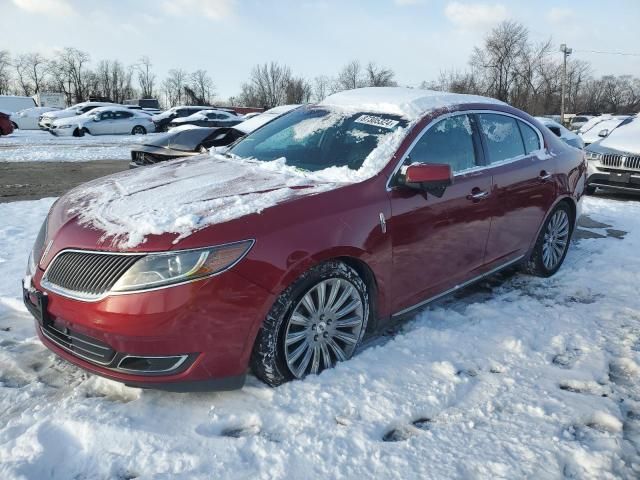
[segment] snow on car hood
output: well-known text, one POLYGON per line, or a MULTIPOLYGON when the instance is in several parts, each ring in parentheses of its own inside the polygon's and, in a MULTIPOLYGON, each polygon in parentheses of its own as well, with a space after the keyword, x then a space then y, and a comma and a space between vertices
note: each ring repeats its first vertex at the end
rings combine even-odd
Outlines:
POLYGON ((608 148, 636 154, 640 154, 640 117, 637 116, 628 123, 619 126, 612 131, 609 136, 599 142, 600 146, 608 148))
POLYGON ((121 249, 134 247, 145 242, 147 236, 168 233, 177 234, 174 243, 196 231, 211 225, 225 222, 251 214, 255 214, 284 201, 325 191, 338 187, 340 182, 328 182, 306 174, 298 174, 287 168, 279 169, 270 162, 264 162, 228 159, 220 156, 201 155, 185 160, 173 161, 121 173, 90 182, 74 189, 63 198, 67 217, 76 217, 79 224, 103 232, 101 240, 121 249))

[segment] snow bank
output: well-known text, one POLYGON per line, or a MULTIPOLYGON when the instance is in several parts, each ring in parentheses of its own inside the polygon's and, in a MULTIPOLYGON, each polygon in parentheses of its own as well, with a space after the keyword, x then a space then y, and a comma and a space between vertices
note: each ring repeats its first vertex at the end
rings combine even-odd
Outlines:
POLYGON ((459 94, 409 88, 391 87, 369 87, 341 92, 331 95, 321 102, 320 105, 331 106, 351 111, 360 111, 396 114, 411 120, 417 120, 427 112, 437 109, 446 108, 472 103, 487 103, 504 104, 503 102, 487 97, 473 95, 459 94))
POLYGON ((148 134, 144 136, 122 135, 85 136, 80 138, 72 137, 56 137, 47 132, 38 130, 16 130, 12 135, 0 137, 0 162, 58 161, 70 162, 108 160, 130 160, 131 156, 130 151, 132 146, 160 134, 148 134))
POLYGON ((21 305, 19 284, 31 245, 51 200, 0 204, 0 474, 0 478, 183 478, 187 479, 391 478, 569 478, 592 479, 638 478, 640 459, 640 384, 636 367, 640 362, 640 257, 640 203, 589 197, 583 211, 604 225, 590 229, 593 237, 574 244, 560 272, 548 280, 504 273, 433 307, 400 328, 395 334, 377 339, 352 360, 324 373, 271 390, 252 378, 241 392, 177 394, 132 389, 88 374, 55 357, 36 340, 30 316, 21 305), (609 227, 629 231, 622 240, 609 235, 609 227))

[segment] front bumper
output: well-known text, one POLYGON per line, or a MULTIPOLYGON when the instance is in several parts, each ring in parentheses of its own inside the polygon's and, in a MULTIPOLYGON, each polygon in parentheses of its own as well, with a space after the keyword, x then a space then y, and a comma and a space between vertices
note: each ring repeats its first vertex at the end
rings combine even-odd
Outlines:
POLYGON ((242 387, 255 337, 262 322, 275 299, 272 294, 230 271, 215 277, 179 286, 142 293, 109 296, 97 302, 87 302, 71 299, 43 289, 38 281, 43 274, 40 270, 24 290, 24 302, 36 320, 36 330, 43 344, 61 357, 88 371, 131 386, 178 391, 228 390, 242 387), (139 368, 153 363, 155 358, 170 370, 139 368), (139 369, 131 372, 132 365, 139 369))
POLYGON ((615 190, 623 192, 640 192, 640 172, 636 171, 617 169, 610 169, 600 168, 592 163, 595 162, 589 162, 588 167, 588 171, 587 186, 603 188, 615 190))

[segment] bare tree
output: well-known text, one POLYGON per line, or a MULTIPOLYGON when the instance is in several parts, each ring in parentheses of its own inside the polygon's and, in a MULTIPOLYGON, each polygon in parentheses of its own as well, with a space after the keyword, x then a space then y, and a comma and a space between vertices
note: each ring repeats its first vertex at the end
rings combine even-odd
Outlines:
POLYGON ((50 66, 49 71, 55 75, 57 84, 63 92, 67 93, 69 101, 80 102, 84 100, 87 94, 88 70, 87 65, 90 59, 89 54, 72 47, 65 47, 63 50, 58 52, 50 66))
POLYGON ((287 99, 287 88, 291 80, 291 72, 289 67, 285 65, 281 65, 276 62, 270 62, 269 64, 257 65, 252 69, 249 81, 242 86, 242 91, 240 95, 240 101, 243 105, 252 106, 259 106, 267 108, 271 108, 285 103, 287 99))
POLYGON ((292 78, 287 85, 286 90, 286 104, 298 104, 307 103, 310 101, 312 94, 312 88, 309 82, 302 78, 292 78))
POLYGON ((168 77, 163 81, 163 86, 168 106, 174 106, 183 103, 184 93, 184 88, 187 83, 188 76, 187 72, 182 69, 171 69, 168 73, 168 77))
POLYGON ((15 65, 18 83, 24 95, 29 95, 38 94, 42 89, 44 83, 48 65, 47 60, 41 53, 29 53, 20 55, 16 58, 15 65))
POLYGON ((11 66, 11 58, 10 54, 8 50, 0 50, 0 94, 8 94, 10 90, 11 76, 10 72, 11 66))
POLYGON ((359 61, 353 60, 343 67, 339 73, 336 80, 336 84, 339 90, 349 90, 362 87, 366 85, 366 81, 362 67, 359 61))
POLYGON ((335 82, 329 77, 325 75, 321 75, 313 78, 312 95, 315 102, 319 102, 325 99, 329 95, 333 92, 333 86, 335 82))
POLYGON ((395 74, 394 74, 393 70, 386 68, 377 66, 374 62, 369 62, 366 67, 365 71, 367 80, 366 81, 367 86, 375 87, 398 86, 394 79, 395 74))
POLYGON ((154 98, 154 88, 156 76, 152 71, 152 64, 150 58, 147 56, 143 56, 136 65, 138 83, 141 91, 140 92, 142 98, 154 98))
POLYGON ((196 102, 199 104, 211 104, 214 96, 215 89, 213 81, 206 70, 197 70, 189 75, 189 86, 197 99, 196 102))

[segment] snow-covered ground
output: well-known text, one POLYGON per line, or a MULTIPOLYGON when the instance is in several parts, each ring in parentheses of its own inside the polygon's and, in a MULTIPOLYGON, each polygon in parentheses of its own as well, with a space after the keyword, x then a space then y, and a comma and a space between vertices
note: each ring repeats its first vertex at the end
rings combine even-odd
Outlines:
POLYGON ((277 478, 536 478, 640 478, 640 202, 593 197, 585 200, 584 211, 592 221, 586 238, 574 244, 560 272, 550 280, 518 275, 501 275, 435 306, 333 370, 271 390, 251 377, 243 391, 222 393, 176 394, 134 389, 90 375, 55 357, 35 337, 32 320, 20 302, 20 284, 31 243, 52 200, 0 204, 0 478, 60 479, 277 478))
POLYGON ((45 131, 37 130, 16 130, 13 134, 0 137, 0 162, 51 161, 67 161, 71 162, 101 160, 130 160, 130 147, 159 134, 152 133, 145 136, 121 135, 84 136, 79 138, 73 137, 56 137, 45 131))

